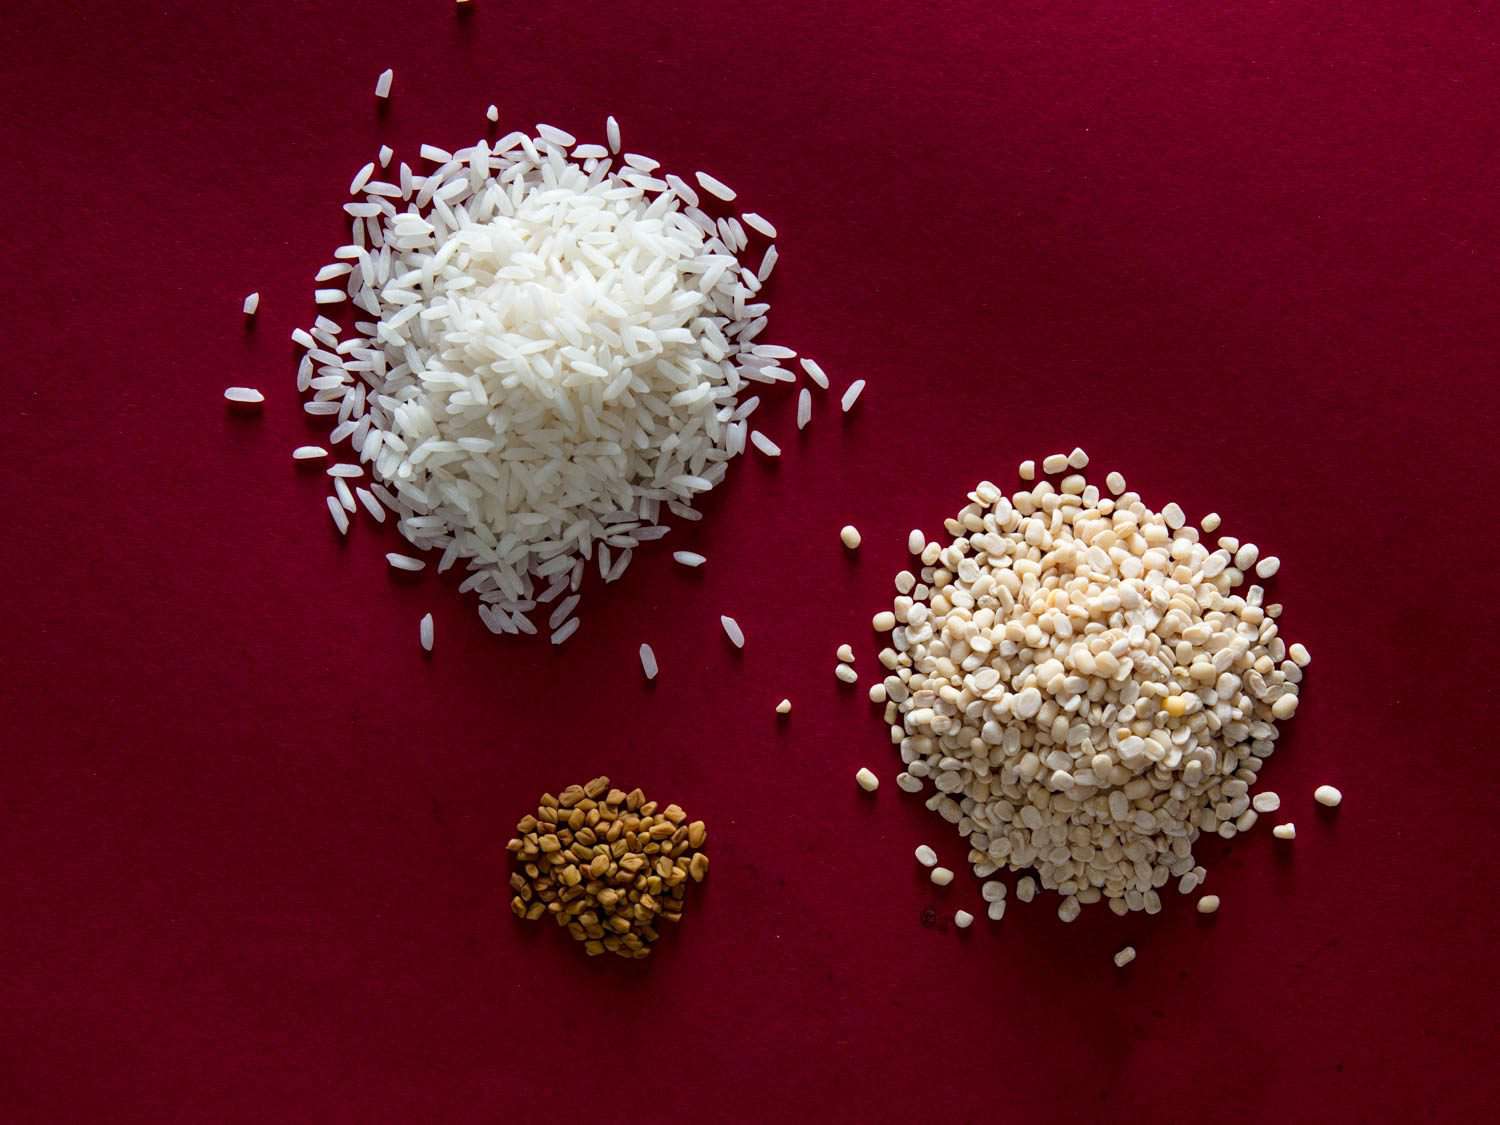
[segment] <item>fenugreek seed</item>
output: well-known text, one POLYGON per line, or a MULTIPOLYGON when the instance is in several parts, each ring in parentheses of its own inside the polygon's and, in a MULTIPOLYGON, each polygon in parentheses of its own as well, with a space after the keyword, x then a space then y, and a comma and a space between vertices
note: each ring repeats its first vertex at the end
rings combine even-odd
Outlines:
POLYGON ((576 866, 570 864, 562 869, 561 878, 564 884, 568 886, 575 886, 581 882, 581 874, 576 866))
POLYGON ((689 874, 694 882, 702 882, 707 873, 709 865, 708 855, 699 851, 692 858, 689 865, 689 874))
POLYGON ((561 842, 556 834, 549 833, 540 837, 538 843, 540 850, 544 853, 550 853, 559 851, 562 846, 561 842))
POLYGON ((688 842, 692 848, 700 848, 705 841, 707 832, 705 823, 701 820, 691 822, 688 828, 688 842))
POLYGON ((571 808, 584 798, 585 794, 583 787, 578 785, 572 785, 563 790, 559 797, 559 804, 563 809, 571 808))
POLYGON ((626 802, 626 807, 631 811, 638 811, 645 799, 643 792, 638 788, 631 790, 627 795, 626 802))
POLYGON ((535 830, 538 823, 535 817, 528 814, 517 823, 517 832, 524 834, 529 833, 535 830))
POLYGON ((609 788, 609 778, 606 776, 600 776, 590 781, 584 788, 585 795, 591 799, 596 799, 607 792, 609 788))
POLYGON ((524 918, 527 912, 527 906, 524 900, 518 895, 511 900, 511 911, 518 917, 524 918))
POLYGON ((558 798, 549 793, 544 793, 539 800, 539 808, 544 809, 556 809, 559 805, 558 798))

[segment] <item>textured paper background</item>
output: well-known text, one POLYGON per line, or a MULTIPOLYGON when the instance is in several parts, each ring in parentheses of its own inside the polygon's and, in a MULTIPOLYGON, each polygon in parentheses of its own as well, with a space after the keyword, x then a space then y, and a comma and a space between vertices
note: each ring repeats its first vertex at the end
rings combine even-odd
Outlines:
POLYGON ((1354 3, 504 3, 222 4, 10 2, 0 12, 0 147, 10 174, 3 277, 11 529, 0 698, 0 1115, 9 1121, 517 1121, 538 1118, 788 1121, 1465 1120, 1495 1093, 1493 727, 1497 313, 1497 21, 1473 5, 1354 3), (292 465, 289 449, 324 432, 297 409, 289 329, 310 319, 312 275, 342 238, 338 205, 351 175, 381 144, 471 143, 494 100, 506 127, 546 120, 596 141, 614 111, 630 148, 722 177, 781 228, 771 335, 870 387, 847 419, 827 397, 798 437, 792 395, 769 395, 757 418, 785 447, 779 464, 748 457, 694 527, 641 554, 624 582, 582 603, 583 629, 564 650, 494 640, 448 581, 391 575, 381 555, 397 541, 364 520, 341 542, 323 510, 324 476, 292 465), (936 891, 910 859, 922 840, 960 867, 955 836, 894 787, 895 757, 862 692, 875 667, 868 617, 884 605, 911 526, 935 529, 974 482, 1076 442, 1159 504, 1171 499, 1283 557, 1284 631, 1313 651, 1306 704, 1265 775, 1301 836, 1202 846, 1223 911, 1205 920, 1174 894, 1162 916, 1058 923, 1049 901, 956 935, 945 920, 980 897, 969 875, 936 891), (587 962, 556 934, 512 920, 503 888, 506 828, 539 792, 602 772, 681 804, 711 824, 711 884, 649 966, 587 962), (218 395, 231 382, 268 392, 259 418, 228 414, 218 395), (830 674, 841 640, 858 648, 861 691, 842 690, 830 674), (1320 815, 1309 795, 1324 780, 1348 794, 1338 815, 1320 815), (736 614, 750 639, 740 655, 720 635, 717 614, 736 614), (663 674, 643 687, 634 651, 653 642, 663 674), (237 310, 250 289, 262 291, 262 316, 247 330, 237 310), (418 653, 417 618, 436 616, 436 653, 418 653), (384 66, 397 74, 383 114, 369 91, 384 66), (871 800, 851 780, 862 763, 887 781, 871 800), (669 562, 674 547, 710 556, 697 574, 669 562), (866 539, 854 558, 836 540, 852 520, 866 539), (1141 956, 1122 974, 1108 960, 1127 941, 1141 956))

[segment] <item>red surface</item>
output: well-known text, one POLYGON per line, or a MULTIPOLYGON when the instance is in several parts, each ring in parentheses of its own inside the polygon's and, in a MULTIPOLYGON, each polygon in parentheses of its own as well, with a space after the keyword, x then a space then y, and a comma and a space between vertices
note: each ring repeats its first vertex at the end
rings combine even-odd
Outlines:
POLYGON ((12 172, 5 278, 7 397, 0 434, 16 465, 0 701, 0 1117, 7 1121, 520 1121, 542 1112, 672 1120, 985 1121, 1149 1120, 1458 1121, 1487 1116, 1495 1091, 1493 704, 1497 301, 1497 21, 1474 5, 1357 3, 513 4, 213 4, 8 2, 0 12, 0 147, 12 172), (362 519, 345 542, 329 528, 321 472, 293 467, 290 448, 322 432, 298 412, 288 331, 311 318, 312 274, 339 241, 344 186, 377 146, 473 141, 493 100, 508 126, 548 120, 597 141, 612 111, 632 148, 721 176, 781 228, 771 335, 870 387, 848 419, 821 395, 809 431, 795 435, 791 394, 761 408, 786 455, 742 463, 697 525, 640 557, 622 584, 584 599, 582 632, 562 651, 493 639, 449 582, 392 575, 381 556, 396 540, 362 519), (1305 705, 1266 774, 1301 835, 1202 846, 1223 911, 1204 919, 1174 894, 1162 916, 1118 919, 1098 908, 1066 927, 1042 901, 964 933, 919 925, 924 908, 979 910, 972 878, 935 890, 910 859, 924 839, 958 868, 956 837, 894 787, 895 757, 867 702, 832 678, 835 645, 855 640, 866 685, 875 663, 866 621, 884 602, 910 526, 936 527, 976 480, 1077 442, 1159 504, 1173 498, 1283 557, 1284 630, 1314 653, 1305 705), (506 829, 540 792, 601 772, 679 803, 711 824, 711 884, 649 966, 586 961, 555 933, 515 923, 503 892, 506 829), (227 413, 218 395, 231 382, 268 391, 260 417, 227 413), (653 689, 635 671, 638 642, 654 643, 664 671, 653 689), (1344 809, 1321 815, 1309 795, 1324 780, 1343 786, 1344 809), (740 655, 719 634, 718 613, 736 614, 750 639, 740 655), (873 800, 851 782, 862 763, 887 779, 873 800), (421 658, 416 621, 433 611, 437 651, 421 658), (397 77, 384 114, 369 93, 386 65, 397 77), (668 555, 691 546, 711 561, 687 574, 668 555), (845 521, 865 532, 857 558, 837 544, 845 521), (259 323, 242 325, 240 298, 262 292, 259 323), (1109 955, 1130 941, 1141 957, 1120 974, 1109 955))

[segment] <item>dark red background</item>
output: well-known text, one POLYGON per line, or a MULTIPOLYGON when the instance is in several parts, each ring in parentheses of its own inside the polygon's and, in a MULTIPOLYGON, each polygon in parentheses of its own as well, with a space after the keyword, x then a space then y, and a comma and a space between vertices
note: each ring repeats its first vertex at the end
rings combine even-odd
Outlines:
POLYGON ((729 1120, 1460 1120, 1483 1115, 1496 1091, 1493 723, 1497 325, 1497 20, 1473 4, 1301 3, 499 3, 165 3, 9 1, 0 12, 0 148, 10 172, 3 273, 6 388, 0 435, 11 457, 0 802, 0 1116, 9 1121, 126 1121, 729 1120), (779 464, 750 456, 706 505, 707 520, 641 555, 623 583, 585 596, 582 630, 565 649, 493 639, 447 581, 393 576, 380 556, 397 541, 362 518, 345 542, 330 530, 321 472, 294 468, 289 449, 322 433, 298 411, 289 330, 311 319, 312 274, 341 240, 344 187, 378 144, 472 143, 493 100, 506 128, 545 120, 597 141, 613 111, 630 148, 719 175, 781 228, 771 336, 870 386, 851 417, 820 396, 812 426, 795 434, 792 395, 773 396, 759 415, 786 450, 779 464), (950 912, 982 908, 971 876, 937 891, 910 858, 924 839, 959 868, 956 836, 894 787, 895 756, 862 694, 875 666, 867 618, 885 603, 911 525, 935 529, 974 482, 1076 442, 1159 504, 1174 499, 1283 557, 1284 631, 1314 653, 1303 709, 1266 773, 1300 838, 1203 844, 1222 911, 1205 919, 1174 893, 1161 916, 1117 919, 1099 907, 1065 927, 1048 900, 958 934, 950 912), (555 933, 514 921, 504 892, 506 829, 540 792, 607 771, 710 822, 710 885, 648 966, 588 961, 555 933), (219 392, 233 382, 268 392, 260 417, 226 412, 219 392), (835 683, 833 650, 846 639, 860 650, 861 691, 835 683), (1348 795, 1337 815, 1320 814, 1309 793, 1328 780, 1348 795), (653 642, 663 674, 643 686, 634 652, 653 642), (872 800, 851 782, 862 763, 887 781, 872 800), (721 611, 745 625, 742 655, 718 631, 721 611), (417 618, 435 615, 436 652, 418 652, 417 618), (386 65, 397 77, 383 113, 370 89, 386 65), (710 556, 701 574, 669 562, 687 546, 710 556), (865 532, 857 558, 837 544, 845 521, 865 532), (238 303, 255 288, 263 311, 247 330, 238 303), (1129 941, 1140 959, 1117 973, 1109 955, 1129 941))

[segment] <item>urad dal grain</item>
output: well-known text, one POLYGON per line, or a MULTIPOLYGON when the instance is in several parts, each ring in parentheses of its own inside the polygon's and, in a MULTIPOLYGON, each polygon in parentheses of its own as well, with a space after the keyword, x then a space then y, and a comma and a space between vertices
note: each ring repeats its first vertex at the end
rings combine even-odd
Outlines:
POLYGON ((708 856, 702 851, 708 830, 702 821, 688 822, 686 814, 674 803, 662 809, 637 789, 627 793, 610 785, 608 776, 562 790, 561 795, 543 794, 535 814, 521 818, 507 847, 514 859, 511 910, 517 917, 535 921, 548 914, 594 957, 607 952, 636 959, 649 956, 661 922, 681 920, 689 882, 701 882, 708 871, 708 856))
MULTIPOLYGON (((1040 885, 1063 896, 1058 916, 1070 922, 1084 904, 1105 900, 1116 913, 1160 910, 1159 889, 1175 876, 1189 893, 1205 875, 1193 858, 1193 842, 1206 831, 1229 838, 1254 824, 1251 789, 1278 736, 1277 721, 1295 711, 1301 678, 1287 675, 1286 646, 1255 592, 1238 593, 1228 551, 1199 544, 1196 531, 1147 508, 1134 492, 1103 499, 1089 486, 1063 492, 1044 479, 1008 498, 986 481, 948 526, 952 541, 922 545, 921 585, 895 600, 890 647, 881 654, 888 699, 886 717, 908 773, 934 790, 926 805, 958 828, 980 877, 1001 869, 1033 871, 1040 885)), ((1030 899, 1029 874, 1018 885, 1018 899, 1030 899)))

